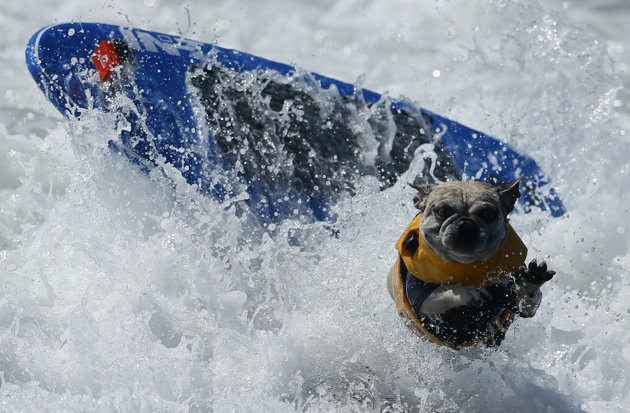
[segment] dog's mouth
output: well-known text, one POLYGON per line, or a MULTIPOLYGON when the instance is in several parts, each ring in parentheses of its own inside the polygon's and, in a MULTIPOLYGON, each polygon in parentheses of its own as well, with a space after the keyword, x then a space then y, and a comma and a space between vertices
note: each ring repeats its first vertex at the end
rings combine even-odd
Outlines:
POLYGON ((479 225, 474 219, 465 217, 442 227, 441 234, 442 243, 450 252, 458 257, 461 262, 470 262, 487 259, 488 254, 488 250, 492 248, 489 231, 483 225, 479 225))

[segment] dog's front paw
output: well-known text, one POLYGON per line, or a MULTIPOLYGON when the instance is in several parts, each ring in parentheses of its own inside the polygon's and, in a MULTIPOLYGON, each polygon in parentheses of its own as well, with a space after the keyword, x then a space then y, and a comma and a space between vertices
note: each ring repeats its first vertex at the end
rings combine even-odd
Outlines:
POLYGON ((443 285, 434 290, 424 301, 419 309, 420 313, 428 315, 435 314, 441 314, 451 309, 462 306, 470 306, 472 307, 481 306, 484 302, 492 297, 491 293, 484 288, 478 288, 469 286, 455 285, 443 285))
POLYGON ((535 258, 526 266, 522 266, 517 273, 516 285, 517 297, 515 311, 522 317, 529 318, 534 316, 541 302, 542 294, 539 289, 543 284, 553 278, 555 271, 548 270, 546 262, 538 264, 535 258))
POLYGON ((544 261, 540 264, 538 264, 536 258, 529 262, 529 265, 520 267, 519 271, 518 273, 522 282, 525 283, 534 284, 539 286, 552 279, 556 272, 552 270, 548 270, 546 262, 544 261))
POLYGON ((529 283, 525 283, 520 286, 518 301, 517 299, 516 313, 523 318, 530 318, 534 316, 541 303, 542 295, 538 285, 529 283))

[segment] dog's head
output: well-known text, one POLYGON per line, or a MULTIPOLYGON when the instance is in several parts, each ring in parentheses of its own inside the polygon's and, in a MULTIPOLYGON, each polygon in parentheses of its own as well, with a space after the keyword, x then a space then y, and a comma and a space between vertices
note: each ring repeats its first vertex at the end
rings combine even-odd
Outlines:
POLYGON ((521 178, 511 182, 492 185, 480 182, 461 182, 457 181, 438 184, 409 185, 418 191, 414 198, 414 205, 423 213, 419 230, 426 245, 446 262, 470 263, 477 261, 485 261, 500 248, 506 239, 508 223, 507 216, 514 208, 515 203, 520 195, 519 186, 521 178))

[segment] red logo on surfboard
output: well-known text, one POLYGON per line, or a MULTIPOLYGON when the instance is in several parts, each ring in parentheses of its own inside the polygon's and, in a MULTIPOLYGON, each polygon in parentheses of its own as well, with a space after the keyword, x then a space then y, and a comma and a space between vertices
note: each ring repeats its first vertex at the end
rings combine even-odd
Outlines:
POLYGON ((116 67, 121 65, 122 63, 112 42, 107 40, 103 40, 92 56, 92 61, 99 73, 101 81, 110 81, 113 72, 116 67))

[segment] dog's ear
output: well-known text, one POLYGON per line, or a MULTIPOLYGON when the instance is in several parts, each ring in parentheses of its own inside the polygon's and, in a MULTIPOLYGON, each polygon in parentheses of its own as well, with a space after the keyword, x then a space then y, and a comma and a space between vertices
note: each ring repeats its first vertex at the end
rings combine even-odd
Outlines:
POLYGON ((418 191, 414 196, 413 201, 415 207, 421 211, 425 210, 427 200, 429 195, 435 187, 435 184, 422 184, 418 185, 410 183, 407 184, 418 191))
POLYGON ((515 204, 517 200, 520 196, 520 183, 523 178, 524 177, 520 177, 513 181, 505 183, 499 183, 494 185, 499 193, 500 198, 502 207, 506 215, 510 213, 514 208, 515 204))

